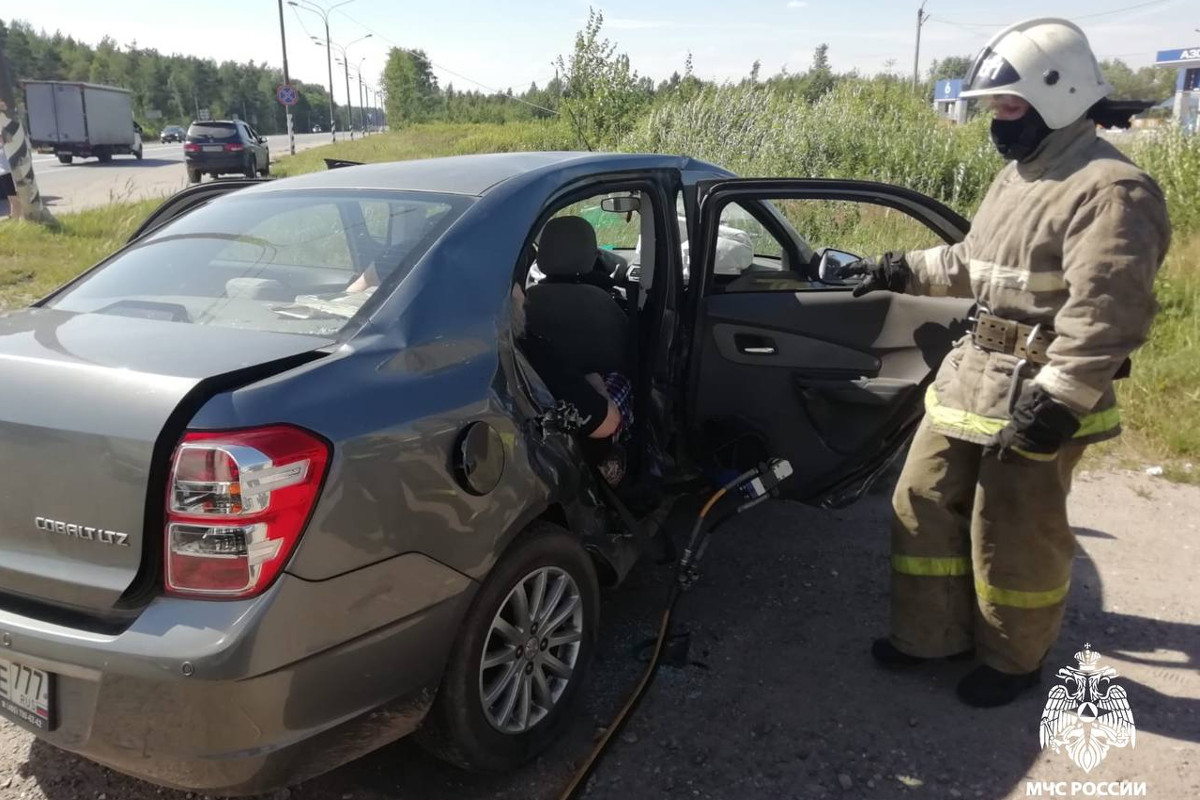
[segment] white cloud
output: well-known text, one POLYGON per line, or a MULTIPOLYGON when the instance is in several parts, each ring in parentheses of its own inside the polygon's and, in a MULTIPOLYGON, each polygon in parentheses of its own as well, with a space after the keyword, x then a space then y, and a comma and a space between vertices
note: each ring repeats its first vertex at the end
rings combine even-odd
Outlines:
POLYGON ((803 0, 790 0, 787 4, 787 8, 792 9, 796 9, 805 7, 808 3, 803 0))

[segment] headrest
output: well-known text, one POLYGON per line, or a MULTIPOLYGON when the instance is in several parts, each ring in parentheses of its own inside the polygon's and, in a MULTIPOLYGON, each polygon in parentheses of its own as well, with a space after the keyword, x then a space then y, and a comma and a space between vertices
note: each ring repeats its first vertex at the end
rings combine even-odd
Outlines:
POLYGON ((538 245, 537 263, 544 275, 565 277, 582 275, 592 271, 597 255, 597 243, 594 229, 585 219, 575 216, 552 218, 544 225, 538 245))

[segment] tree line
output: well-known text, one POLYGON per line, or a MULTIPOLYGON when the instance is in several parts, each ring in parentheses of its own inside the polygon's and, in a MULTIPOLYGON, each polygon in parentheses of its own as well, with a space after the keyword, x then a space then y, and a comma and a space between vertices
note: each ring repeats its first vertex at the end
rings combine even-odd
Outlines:
MULTIPOLYGON (((686 101, 718 85, 695 76, 690 53, 681 70, 659 82, 638 73, 614 42, 602 37, 603 13, 592 9, 582 30, 577 33, 572 52, 555 60, 556 76, 542 88, 534 83, 525 92, 458 90, 451 84, 440 88, 428 55, 423 50, 391 49, 381 81, 386 90, 388 119, 393 127, 428 121, 500 123, 560 116, 576 131, 583 146, 615 142, 639 116, 664 103, 686 101)), ((855 71, 839 73, 832 68, 828 44, 820 44, 814 51, 809 69, 791 73, 785 68, 764 78, 760 61, 753 61, 749 74, 736 85, 758 85, 797 102, 815 103, 842 81, 857 81, 863 77, 855 71)), ((1173 92, 1175 70, 1153 67, 1132 68, 1115 58, 1100 65, 1114 88, 1113 99, 1165 100, 1173 92)), ((919 90, 930 101, 937 81, 946 78, 964 78, 972 65, 973 55, 958 55, 932 61, 919 90)), ((910 80, 891 64, 875 80, 900 83, 910 80)))
MULTIPOLYGON (((24 105, 19 83, 26 80, 55 80, 97 83, 131 89, 135 116, 150 138, 169 123, 186 126, 206 109, 213 119, 238 117, 265 134, 286 132, 285 109, 274 99, 277 86, 283 82, 282 71, 265 63, 224 61, 175 54, 167 55, 133 42, 122 46, 108 36, 94 47, 58 32, 51 34, 35 30, 25 22, 0 20, 0 57, 7 58, 17 91, 18 103, 24 105)), ((299 102, 292 108, 296 130, 329 129, 329 94, 323 86, 292 80, 299 91, 299 102)), ((347 128, 347 108, 338 104, 334 113, 339 129, 347 128)), ((359 125, 359 109, 354 109, 354 122, 359 125)))
MULTIPOLYGON (((570 53, 555 60, 556 77, 540 88, 535 82, 522 92, 440 87, 431 62, 424 50, 392 48, 381 76, 388 122, 394 127, 425 121, 506 123, 561 116, 587 140, 608 141, 628 127, 629 121, 656 104, 693 97, 717 84, 695 76, 691 56, 668 78, 658 81, 638 74, 616 44, 602 37, 603 13, 592 10, 570 53)), ((151 137, 166 124, 187 124, 206 109, 213 118, 241 117, 266 134, 286 131, 284 109, 275 99, 275 89, 282 81, 281 71, 264 63, 224 61, 164 53, 132 43, 121 47, 109 36, 93 47, 64 34, 39 32, 24 22, 0 23, 0 54, 7 57, 15 80, 79 80, 131 89, 136 117, 151 137)), ((755 61, 740 85, 764 85, 804 103, 814 103, 841 81, 861 78, 855 71, 838 73, 832 69, 828 44, 816 47, 808 70, 793 73, 784 68, 764 78, 760 61, 755 61)), ((1101 63, 1117 99, 1165 100, 1174 89, 1175 70, 1151 67, 1134 70, 1116 58, 1101 63)), ((297 130, 329 129, 329 93, 320 85, 294 81, 300 97, 293 111, 297 130)), ((964 77, 972 61, 971 56, 956 56, 933 61, 923 81, 923 93, 930 99, 937 79, 964 77)), ((340 130, 347 126, 347 107, 337 104, 334 117, 340 130)), ((891 65, 880 80, 905 80, 891 65)))

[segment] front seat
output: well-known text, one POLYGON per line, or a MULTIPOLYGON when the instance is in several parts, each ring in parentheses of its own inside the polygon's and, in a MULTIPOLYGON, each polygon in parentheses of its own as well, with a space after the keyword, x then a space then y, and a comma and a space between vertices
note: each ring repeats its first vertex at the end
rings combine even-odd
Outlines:
POLYGON ((594 268, 598 253, 594 228, 585 220, 575 216, 552 218, 544 227, 538 244, 537 265, 546 278, 527 290, 525 306, 527 332, 552 342, 558 351, 574 367, 588 373, 606 374, 615 371, 631 377, 630 362, 629 321, 621 307, 606 291, 583 280, 594 268))

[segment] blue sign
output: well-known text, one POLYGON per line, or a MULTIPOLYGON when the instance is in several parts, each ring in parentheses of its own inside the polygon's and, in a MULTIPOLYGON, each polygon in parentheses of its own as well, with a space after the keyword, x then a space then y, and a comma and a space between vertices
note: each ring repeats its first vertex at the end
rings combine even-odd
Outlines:
POLYGON ((1200 45, 1195 47, 1158 51, 1155 61, 1156 65, 1181 65, 1200 66, 1200 45))
POLYGON ((937 82, 935 88, 935 100, 940 101, 953 101, 959 99, 963 88, 963 79, 945 79, 937 82))

